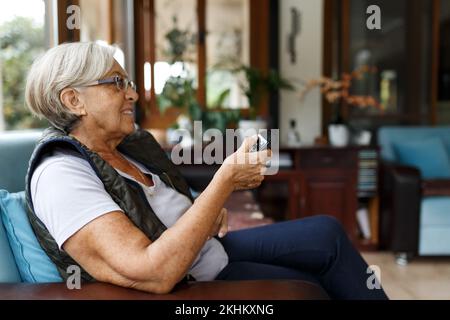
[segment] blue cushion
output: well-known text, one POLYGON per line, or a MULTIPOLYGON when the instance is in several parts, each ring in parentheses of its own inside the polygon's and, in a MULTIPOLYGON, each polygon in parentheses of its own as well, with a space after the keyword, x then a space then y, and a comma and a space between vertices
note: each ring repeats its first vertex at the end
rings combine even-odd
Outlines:
POLYGON ((432 138, 434 137, 442 139, 443 143, 446 148, 447 154, 450 154, 450 126, 438 126, 434 127, 422 126, 382 126, 377 132, 377 140, 381 150, 380 156, 385 161, 396 162, 398 161, 394 146, 397 144, 413 141, 432 138))
POLYGON ((58 272, 56 267, 41 247, 33 231, 28 219, 26 211, 25 193, 23 191, 18 193, 9 193, 5 190, 0 190, 0 213, 15 260, 16 264, 18 268, 23 282, 37 283, 50 282, 62 282, 62 279, 58 272))
POLYGON ((450 228, 450 196, 434 196, 432 197, 426 197, 422 198, 420 209, 420 223, 421 227, 426 226, 445 226, 450 228))
POLYGON ((394 145, 399 162, 406 165, 417 167, 421 172, 422 178, 427 179, 446 179, 450 178, 450 162, 444 145, 441 139, 437 137, 431 137, 433 138, 422 139, 422 140, 399 143, 394 145))
POLYGON ((450 226, 435 226, 422 226, 419 233, 419 255, 429 255, 433 256, 440 255, 450 255, 450 245, 449 247, 450 239, 450 226))
POLYGON ((22 282, 16 265, 15 260, 10 247, 4 227, 0 219, 0 283, 13 283, 22 282))
POLYGON ((0 135, 0 189, 5 189, 11 192, 18 192, 24 190, 25 186, 25 177, 28 167, 28 162, 36 144, 36 142, 42 134, 42 130, 25 130, 23 131, 14 131, 2 132, 0 135))

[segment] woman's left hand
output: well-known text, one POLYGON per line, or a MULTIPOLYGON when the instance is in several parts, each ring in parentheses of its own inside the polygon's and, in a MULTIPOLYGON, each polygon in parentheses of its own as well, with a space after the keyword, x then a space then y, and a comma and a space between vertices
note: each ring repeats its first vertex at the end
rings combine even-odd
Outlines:
POLYGON ((226 208, 222 208, 220 213, 218 217, 217 218, 216 222, 213 227, 212 231, 208 240, 212 237, 218 235, 220 239, 221 238, 222 238, 227 234, 228 230, 228 213, 226 208))

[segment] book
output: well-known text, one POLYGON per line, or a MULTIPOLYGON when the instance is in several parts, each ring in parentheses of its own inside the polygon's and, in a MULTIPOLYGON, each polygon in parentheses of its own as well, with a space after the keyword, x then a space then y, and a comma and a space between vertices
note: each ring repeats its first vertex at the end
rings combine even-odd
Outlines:
POLYGON ((363 207, 359 209, 358 209, 356 215, 357 213, 357 219, 358 225, 362 235, 364 239, 370 239, 371 237, 371 232, 369 216, 369 212, 367 208, 363 207))

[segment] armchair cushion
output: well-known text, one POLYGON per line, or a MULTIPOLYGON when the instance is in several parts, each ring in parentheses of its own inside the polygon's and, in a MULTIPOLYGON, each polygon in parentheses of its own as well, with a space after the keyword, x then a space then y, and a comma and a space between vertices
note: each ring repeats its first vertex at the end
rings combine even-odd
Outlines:
POLYGON ((421 226, 450 226, 450 197, 446 196, 434 196, 430 197, 424 197, 421 202, 421 226))
POLYGON ((6 232, 0 219, 0 283, 11 283, 22 282, 16 265, 15 260, 10 247, 9 242, 7 238, 6 232))
POLYGON ((413 141, 398 143, 394 145, 400 163, 402 164, 416 167, 420 170, 422 178, 427 179, 446 179, 450 178, 450 163, 443 141, 438 137, 431 137, 433 138, 422 139, 417 141, 413 141))
POLYGON ((422 198, 420 205, 420 221, 419 244, 418 253, 421 255, 450 255, 450 248, 448 244, 450 243, 450 197, 446 196, 429 196, 422 198))
POLYGON ((56 267, 41 247, 33 231, 28 219, 26 211, 25 196, 24 192, 13 193, 9 193, 5 190, 0 190, 0 212, 2 221, 5 228, 8 240, 13 253, 16 264, 23 282, 37 283, 46 282, 61 282, 62 280, 58 272, 56 267))
POLYGON ((37 140, 41 137, 42 131, 40 130, 28 130, 22 131, 1 132, 0 137, 0 189, 5 189, 11 192, 18 192, 25 189, 25 177, 27 170, 29 160, 37 140))

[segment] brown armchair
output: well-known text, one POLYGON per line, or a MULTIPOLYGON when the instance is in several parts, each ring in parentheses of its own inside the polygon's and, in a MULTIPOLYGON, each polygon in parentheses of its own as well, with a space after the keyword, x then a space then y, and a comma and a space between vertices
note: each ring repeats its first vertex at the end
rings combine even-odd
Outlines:
POLYGON ((381 174, 380 181, 381 189, 380 212, 380 245, 385 248, 394 251, 397 255, 397 263, 404 264, 413 256, 417 255, 418 250, 419 218, 420 213, 421 185, 420 172, 416 168, 390 163, 383 163, 380 170, 381 174))
POLYGON ((420 172, 418 168, 391 163, 384 163, 381 167, 381 203, 380 208, 381 216, 380 241, 382 246, 395 252, 398 264, 405 264, 413 257, 421 254, 419 249, 421 221, 421 202, 428 197, 450 197, 450 180, 425 180, 421 178, 420 172))
POLYGON ((450 186, 449 171, 446 165, 450 155, 450 127, 400 127, 381 127, 378 132, 378 142, 381 148, 381 157, 382 161, 380 183, 381 196, 380 207, 380 243, 383 247, 394 251, 397 255, 397 263, 406 264, 411 257, 418 256, 450 256, 450 186), (433 177, 432 181, 425 177, 433 177))

